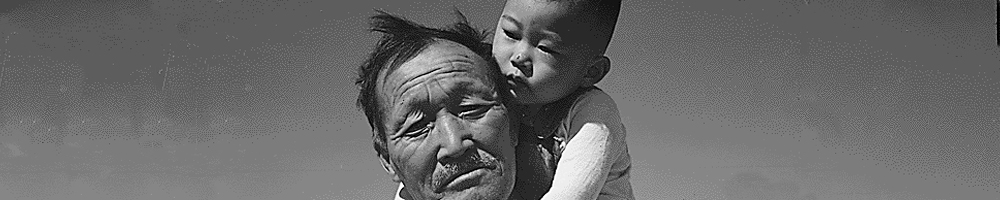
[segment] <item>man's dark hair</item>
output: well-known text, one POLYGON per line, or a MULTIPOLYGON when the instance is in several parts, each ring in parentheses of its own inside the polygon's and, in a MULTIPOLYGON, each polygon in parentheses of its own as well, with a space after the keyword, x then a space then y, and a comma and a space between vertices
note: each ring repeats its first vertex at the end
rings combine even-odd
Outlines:
MULTIPOLYGON (((488 31, 481 31, 471 27, 465 17, 458 10, 454 11, 460 20, 447 28, 430 28, 376 9, 377 14, 370 18, 370 31, 382 33, 382 36, 375 46, 373 51, 358 69, 358 77, 355 83, 360 89, 357 104, 364 112, 373 131, 374 148, 380 157, 388 161, 383 111, 384 107, 380 104, 377 86, 380 73, 390 74, 401 65, 414 57, 437 39, 449 40, 461 44, 480 56, 492 66, 496 65, 492 55, 491 46, 484 42, 488 35, 488 31)), ((491 77, 500 90, 504 85, 498 67, 489 67, 488 72, 495 73, 491 77)))

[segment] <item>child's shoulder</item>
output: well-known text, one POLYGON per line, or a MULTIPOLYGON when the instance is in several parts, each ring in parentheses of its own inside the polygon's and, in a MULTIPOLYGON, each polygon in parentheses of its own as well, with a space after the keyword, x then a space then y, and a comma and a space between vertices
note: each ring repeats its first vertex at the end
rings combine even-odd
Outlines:
POLYGON ((572 104, 565 114, 562 118, 562 126, 569 132, 574 132, 584 124, 589 123, 599 123, 617 131, 616 127, 621 126, 620 115, 616 104, 612 97, 598 88, 593 87, 578 91, 572 104))
POLYGON ((593 122, 610 123, 615 124, 620 122, 617 106, 611 96, 596 87, 588 87, 586 88, 581 88, 555 102, 545 105, 539 113, 533 119, 530 123, 534 125, 538 135, 544 137, 555 133, 557 137, 563 135, 577 125, 581 125, 586 122, 593 122))
MULTIPOLYGON (((611 96, 600 89, 596 87, 588 87, 590 88, 581 89, 572 104, 570 115, 580 114, 580 112, 585 111, 606 112, 614 112, 614 115, 617 116, 617 104, 611 96)), ((610 114, 612 113, 605 113, 610 114)))

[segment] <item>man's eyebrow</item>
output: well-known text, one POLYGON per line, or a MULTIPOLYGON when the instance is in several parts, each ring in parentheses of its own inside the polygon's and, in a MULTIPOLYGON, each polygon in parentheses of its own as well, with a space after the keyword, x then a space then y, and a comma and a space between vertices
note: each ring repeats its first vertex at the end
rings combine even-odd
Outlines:
POLYGON ((504 14, 500 17, 503 19, 507 20, 509 22, 513 23, 518 29, 522 29, 523 27, 521 23, 512 17, 508 15, 504 14))

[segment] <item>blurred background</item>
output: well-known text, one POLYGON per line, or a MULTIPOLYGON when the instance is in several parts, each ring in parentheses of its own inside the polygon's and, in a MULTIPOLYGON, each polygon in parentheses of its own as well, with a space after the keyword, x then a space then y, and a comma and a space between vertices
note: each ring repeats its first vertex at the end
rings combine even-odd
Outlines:
MULTIPOLYGON (((492 30, 502 9, 503 1, 354 1, 120 0, 10 0, 0 3, 0 113, 0 199, 389 199, 396 185, 378 164, 363 113, 355 107, 355 71, 379 35, 366 31, 368 18, 379 8, 434 27, 454 22, 453 7, 463 11, 475 27, 492 30)), ((631 180, 637 199, 996 199, 1000 194, 1000 54, 996 41, 996 2, 976 0, 940 1, 837 1, 795 0, 773 1, 705 0, 644 1, 625 0, 609 54, 613 68, 599 85, 617 101, 627 131, 634 172, 631 180)))

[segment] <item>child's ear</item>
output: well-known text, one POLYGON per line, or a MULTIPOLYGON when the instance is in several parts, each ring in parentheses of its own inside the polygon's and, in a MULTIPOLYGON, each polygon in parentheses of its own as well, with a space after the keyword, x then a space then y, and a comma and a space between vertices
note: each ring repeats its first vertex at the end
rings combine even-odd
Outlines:
POLYGON ((385 170, 391 177, 393 182, 401 182, 401 180, 398 174, 396 173, 391 161, 386 157, 379 156, 381 157, 379 159, 382 165, 385 170))
POLYGON ((587 70, 586 74, 584 76, 584 86, 591 86, 599 82, 609 72, 610 66, 610 59, 604 55, 599 55, 594 59, 587 70))

